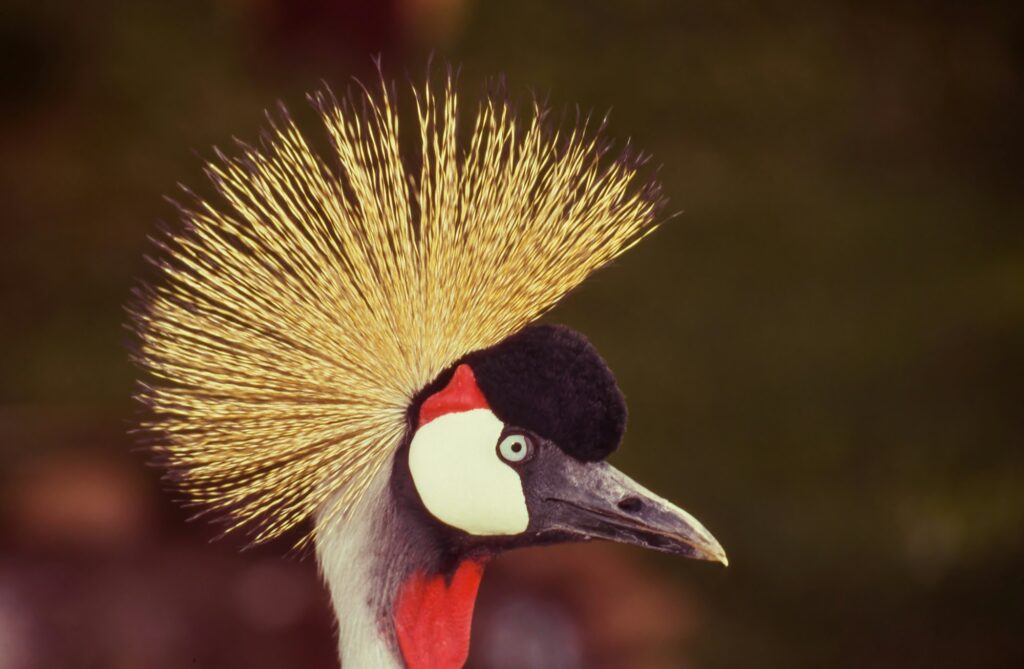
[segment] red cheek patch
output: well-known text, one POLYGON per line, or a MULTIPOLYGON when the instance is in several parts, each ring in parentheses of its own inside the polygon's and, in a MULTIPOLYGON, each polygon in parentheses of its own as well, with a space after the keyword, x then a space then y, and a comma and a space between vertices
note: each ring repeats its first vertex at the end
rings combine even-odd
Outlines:
POLYGON ((419 428, 443 414, 463 412, 479 408, 489 409, 490 406, 477 384, 473 370, 466 364, 460 364, 456 369, 451 379, 445 388, 427 398, 420 407, 419 416, 419 428))

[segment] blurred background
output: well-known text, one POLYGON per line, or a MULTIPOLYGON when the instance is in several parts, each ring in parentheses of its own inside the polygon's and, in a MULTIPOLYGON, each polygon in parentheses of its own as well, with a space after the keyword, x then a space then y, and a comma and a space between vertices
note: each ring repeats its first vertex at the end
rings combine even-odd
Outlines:
POLYGON ((627 440, 613 461, 700 517, 730 551, 729 570, 608 545, 509 554, 490 568, 476 613, 472 668, 1024 667, 1024 157, 1024 9, 1019 2, 579 0, 503 3, 466 0, 212 0, 63 2, 8 0, 0 12, 0 577, 0 668, 335 667, 332 620, 311 558, 278 544, 243 553, 236 539, 210 543, 216 528, 187 521, 129 439, 133 372, 126 358, 123 304, 143 265, 146 234, 175 213, 162 199, 179 180, 197 186, 212 145, 258 136, 265 109, 280 99, 315 133, 303 95, 325 80, 342 90, 351 75, 373 77, 371 54, 381 53, 390 76, 419 78, 429 53, 463 65, 462 90, 472 97, 487 76, 505 72, 516 97, 538 92, 558 108, 613 109, 610 132, 653 153, 676 219, 579 291, 551 316, 587 333, 615 369, 632 409, 627 440))

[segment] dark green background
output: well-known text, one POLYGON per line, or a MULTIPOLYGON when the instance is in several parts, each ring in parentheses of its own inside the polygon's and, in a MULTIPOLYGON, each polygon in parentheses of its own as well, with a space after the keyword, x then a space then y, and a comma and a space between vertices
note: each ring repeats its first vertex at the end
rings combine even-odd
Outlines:
POLYGON ((133 372, 126 359, 122 305, 142 265, 146 234, 175 213, 161 198, 179 181, 202 184, 201 165, 213 145, 259 135, 263 109, 282 99, 312 131, 303 95, 325 80, 341 89, 350 75, 373 76, 370 55, 381 52, 389 75, 419 78, 428 53, 463 65, 463 93, 473 96, 485 76, 505 72, 516 98, 538 92, 559 108, 613 109, 610 132, 653 153, 675 217, 646 242, 599 274, 551 315, 587 333, 615 369, 632 410, 626 443, 613 462, 699 516, 730 551, 728 571, 630 552, 613 556, 674 590, 693 624, 620 658, 589 650, 587 667, 1024 667, 1024 537, 1024 195, 1024 14, 1019 3, 659 1, 345 3, 223 0, 216 2, 8 2, 0 26, 0 491, 4 498, 0 575, 0 638, 22 638, 10 666, 165 666, 143 650, 173 626, 172 646, 202 666, 332 666, 329 620, 309 560, 277 559, 288 546, 273 546, 239 558, 231 541, 206 546, 213 529, 184 521, 125 437, 133 372), (249 634, 221 605, 216 585, 249 568, 279 569, 313 594, 298 630, 249 634), (183 580, 166 598, 202 582, 176 615, 160 613, 138 634, 104 619, 113 599, 146 618, 171 574, 183 580), (204 641, 187 624, 202 615, 204 641))

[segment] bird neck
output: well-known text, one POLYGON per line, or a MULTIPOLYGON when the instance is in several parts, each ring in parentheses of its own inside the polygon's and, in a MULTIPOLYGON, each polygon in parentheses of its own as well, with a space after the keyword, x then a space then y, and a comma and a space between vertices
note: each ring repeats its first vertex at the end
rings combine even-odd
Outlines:
POLYGON ((343 667, 373 667, 383 669, 461 669, 468 656, 471 620, 484 565, 483 559, 457 559, 437 536, 397 505, 388 484, 391 469, 385 465, 360 500, 342 519, 327 520, 318 528, 316 546, 321 572, 329 588, 338 623, 339 653, 343 667))

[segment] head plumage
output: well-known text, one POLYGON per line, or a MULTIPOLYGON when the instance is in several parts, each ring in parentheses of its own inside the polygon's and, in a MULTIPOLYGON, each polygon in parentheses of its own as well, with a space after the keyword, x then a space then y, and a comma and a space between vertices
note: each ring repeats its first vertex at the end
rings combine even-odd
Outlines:
POLYGON ((486 96, 476 109, 466 138, 458 131, 459 103, 451 75, 437 90, 429 84, 413 88, 420 146, 403 160, 394 90, 385 84, 338 103, 329 93, 312 96, 330 141, 328 156, 317 155, 287 116, 274 124, 260 149, 242 146, 238 158, 222 156, 206 167, 217 196, 182 206, 184 225, 157 238, 157 278, 141 289, 131 310, 139 344, 137 359, 147 377, 138 394, 149 410, 142 426, 176 482, 193 502, 222 514, 231 528, 248 527, 255 543, 276 537, 315 513, 344 514, 405 436, 408 406, 418 392, 465 354, 496 344, 529 324, 597 269, 651 232, 659 203, 651 184, 638 178, 636 161, 607 159, 599 129, 546 130, 543 110, 536 104, 520 119, 506 102, 486 96))

